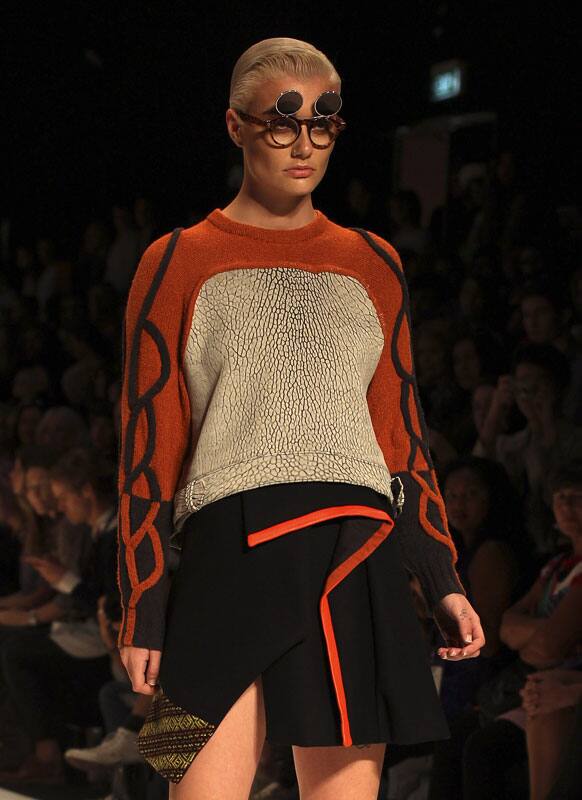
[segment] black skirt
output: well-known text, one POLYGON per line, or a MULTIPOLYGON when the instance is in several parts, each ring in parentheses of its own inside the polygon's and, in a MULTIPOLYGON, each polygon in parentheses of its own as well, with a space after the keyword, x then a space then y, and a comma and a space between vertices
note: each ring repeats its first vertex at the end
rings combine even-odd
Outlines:
POLYGON ((398 546, 398 520, 387 498, 368 487, 332 482, 303 482, 272 485, 230 495, 206 506, 185 521, 180 562, 171 584, 158 690, 137 740, 142 756, 163 776, 177 783, 240 695, 261 674, 266 716, 266 739, 273 743, 306 746, 344 746, 382 742, 408 744, 451 738, 431 671, 429 646, 415 610, 409 581, 398 546))

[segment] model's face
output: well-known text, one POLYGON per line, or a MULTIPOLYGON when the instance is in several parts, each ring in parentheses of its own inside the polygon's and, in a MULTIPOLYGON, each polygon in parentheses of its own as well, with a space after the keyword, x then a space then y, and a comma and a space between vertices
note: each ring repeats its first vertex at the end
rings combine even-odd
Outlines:
MULTIPOLYGON (((282 196, 301 197, 312 192, 323 178, 335 141, 325 150, 315 148, 311 142, 306 126, 302 126, 299 138, 289 147, 279 148, 274 145, 267 129, 257 124, 243 121, 232 108, 227 110, 227 126, 232 139, 244 150, 244 182, 253 194, 262 196, 276 206, 276 199, 282 196), (304 175, 293 174, 289 169, 304 166, 309 168, 304 175)), ((243 111, 265 120, 278 116, 274 109, 275 102, 282 92, 293 89, 298 91, 303 97, 303 105, 294 116, 297 120, 314 116, 314 104, 319 95, 325 91, 339 91, 339 86, 326 78, 317 76, 307 79, 301 79, 288 74, 275 79, 267 79, 259 84, 251 101, 243 111)))

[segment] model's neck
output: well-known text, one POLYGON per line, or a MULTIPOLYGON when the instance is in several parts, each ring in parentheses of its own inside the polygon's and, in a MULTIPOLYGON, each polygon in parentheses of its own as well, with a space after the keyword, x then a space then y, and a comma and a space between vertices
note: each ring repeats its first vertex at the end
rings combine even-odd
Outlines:
POLYGON ((311 194, 296 198, 272 198, 260 197, 243 185, 237 196, 221 211, 224 215, 235 221, 264 228, 279 229, 293 229, 302 227, 314 221, 316 215, 312 203, 311 194))

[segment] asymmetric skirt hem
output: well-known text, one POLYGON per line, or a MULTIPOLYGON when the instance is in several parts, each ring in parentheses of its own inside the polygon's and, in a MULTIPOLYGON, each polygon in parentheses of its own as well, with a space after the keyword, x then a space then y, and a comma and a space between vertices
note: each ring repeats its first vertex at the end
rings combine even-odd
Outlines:
POLYGON ((415 609, 398 542, 398 526, 387 498, 368 487, 339 483, 309 482, 271 485, 232 495, 206 506, 186 520, 179 568, 173 578, 168 603, 167 624, 157 692, 137 740, 144 759, 169 780, 177 783, 241 694, 260 676, 264 698, 267 742, 308 747, 361 745, 382 742, 405 745, 451 738, 449 728, 438 695, 430 665, 428 645, 415 609))

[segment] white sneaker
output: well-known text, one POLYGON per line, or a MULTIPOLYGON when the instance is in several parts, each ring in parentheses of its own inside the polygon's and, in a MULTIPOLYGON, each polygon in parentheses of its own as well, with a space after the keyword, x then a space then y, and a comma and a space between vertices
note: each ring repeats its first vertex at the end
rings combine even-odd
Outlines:
POLYGON ((98 765, 105 766, 113 766, 120 763, 125 764, 142 762, 143 758, 137 747, 137 733, 124 728, 120 727, 106 735, 99 745, 89 748, 71 748, 65 751, 64 757, 72 766, 82 769, 92 768, 98 765))

